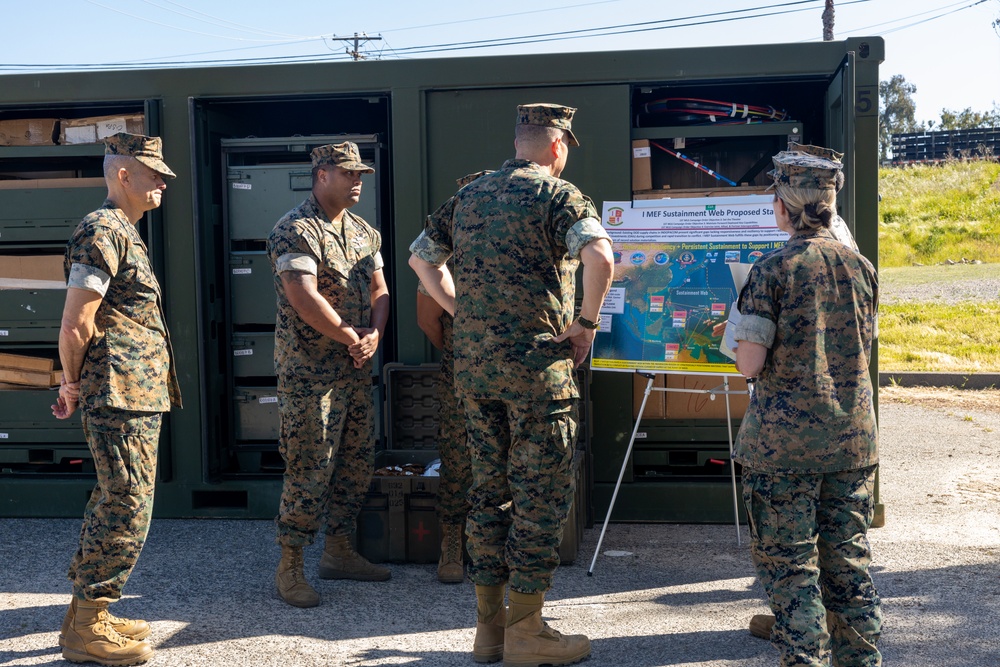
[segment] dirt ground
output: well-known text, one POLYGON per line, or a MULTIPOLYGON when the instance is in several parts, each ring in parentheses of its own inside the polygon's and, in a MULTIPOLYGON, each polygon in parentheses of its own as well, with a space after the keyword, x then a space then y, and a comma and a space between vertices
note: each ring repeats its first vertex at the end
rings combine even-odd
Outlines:
POLYGON ((902 387, 890 385, 879 387, 879 401, 884 404, 889 403, 912 405, 958 411, 967 410, 980 411, 1000 414, 1000 390, 970 390, 947 387, 902 387))

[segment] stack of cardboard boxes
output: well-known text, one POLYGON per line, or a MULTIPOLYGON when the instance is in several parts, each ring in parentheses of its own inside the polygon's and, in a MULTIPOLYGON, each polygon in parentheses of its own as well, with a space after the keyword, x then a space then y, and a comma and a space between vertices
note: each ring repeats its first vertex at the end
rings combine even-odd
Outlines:
MULTIPOLYGON (((40 309, 53 300, 51 310, 57 306, 56 302, 64 295, 63 268, 62 256, 48 255, 32 256, 2 255, 0 259, 0 305, 6 305, 10 310, 5 313, 5 320, 11 321, 17 319, 17 312, 23 310, 26 314, 35 310, 31 303, 33 295, 38 295, 36 304, 40 309), (16 303, 7 303, 6 295, 15 296, 16 303), (47 298, 54 294, 55 300, 47 298)), ((53 358, 20 354, 0 353, 0 390, 22 389, 30 387, 41 387, 46 388, 60 385, 61 371, 57 370, 53 358)))
POLYGON ((21 389, 27 387, 42 387, 47 388, 59 385, 62 377, 62 370, 55 370, 54 360, 41 357, 0 353, 0 390, 11 389, 21 389))
POLYGON ((71 119, 35 118, 0 120, 0 146, 42 146, 96 143, 111 135, 120 132, 128 132, 134 134, 144 134, 145 126, 143 114, 121 114, 71 119))

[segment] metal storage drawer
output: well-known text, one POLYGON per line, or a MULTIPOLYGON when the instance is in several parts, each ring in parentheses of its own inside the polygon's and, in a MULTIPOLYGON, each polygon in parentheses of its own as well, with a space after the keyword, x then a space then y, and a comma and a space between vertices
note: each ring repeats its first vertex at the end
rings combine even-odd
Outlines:
MULTIPOLYGON (((228 175, 228 213, 229 237, 233 240, 262 240, 267 239, 276 223, 289 211, 303 202, 311 193, 311 165, 307 163, 292 165, 271 165, 230 167, 228 175)), ((376 195, 376 180, 373 174, 362 174, 362 199, 350 210, 365 219, 374 228, 377 224, 375 211, 376 195)))
POLYGON ((276 298, 274 290, 273 275, 266 252, 259 251, 233 252, 230 256, 230 285, 232 316, 232 324, 267 324, 274 325, 276 318, 276 298))
POLYGON ((236 240, 266 239, 278 220, 308 197, 311 191, 311 166, 307 164, 282 166, 278 165, 233 167, 228 172, 228 204, 229 238, 236 240))
POLYGON ((8 189, 0 190, 0 243, 40 242, 45 241, 67 241, 75 227, 84 216, 101 205, 106 196, 106 189, 102 187, 70 188, 8 189))
POLYGON ((57 341, 66 295, 65 287, 57 289, 0 289, 0 342, 53 342, 57 341))
POLYGON ((2 417, 0 425, 0 445, 24 443, 47 442, 59 442, 80 443, 85 442, 81 424, 79 410, 67 420, 58 420, 52 415, 50 406, 56 402, 58 394, 56 390, 34 389, 12 389, 0 391, 0 404, 2 404, 2 417))
POLYGON ((277 393, 276 387, 236 387, 234 391, 234 436, 237 441, 268 441, 277 442, 279 434, 279 417, 277 393))
POLYGON ((238 377, 250 377, 271 376, 275 375, 274 364, 274 332, 239 332, 234 334, 232 341, 233 365, 233 376, 238 377))

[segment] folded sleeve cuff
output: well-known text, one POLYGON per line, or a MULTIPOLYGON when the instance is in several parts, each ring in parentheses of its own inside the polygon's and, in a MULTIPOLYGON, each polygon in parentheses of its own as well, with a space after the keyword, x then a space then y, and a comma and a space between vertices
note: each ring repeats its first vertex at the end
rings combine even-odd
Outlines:
POLYGON ((600 221, 595 218, 585 218, 576 223, 567 233, 566 240, 566 246, 570 257, 574 259, 578 259, 583 248, 590 243, 598 239, 604 238, 610 241, 610 237, 601 225, 600 221))
POLYGON ((434 240, 424 231, 414 240, 409 249, 411 253, 421 259, 437 267, 443 265, 451 255, 451 251, 445 248, 434 240))
POLYGON ((384 262, 380 252, 376 252, 373 257, 375 266, 374 265, 374 270, 379 270, 384 268, 384 262))
POLYGON ((302 253, 287 253, 277 258, 276 267, 278 273, 289 271, 303 272, 313 275, 318 275, 318 263, 316 259, 310 255, 302 253))
POLYGON ((100 269, 90 266, 78 263, 72 263, 70 271, 69 278, 67 282, 68 287, 78 288, 99 293, 102 297, 106 295, 110 282, 110 276, 100 269))
POLYGON ((734 333, 734 339, 738 341, 743 340, 753 343, 759 344, 770 349, 773 344, 776 331, 776 327, 775 323, 764 317, 753 315, 743 315, 736 327, 734 333))

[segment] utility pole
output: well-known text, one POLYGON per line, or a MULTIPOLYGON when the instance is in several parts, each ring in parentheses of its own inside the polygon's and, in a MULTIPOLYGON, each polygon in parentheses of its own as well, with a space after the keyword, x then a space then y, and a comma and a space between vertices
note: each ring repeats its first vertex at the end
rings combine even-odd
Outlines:
POLYGON ((353 42, 353 50, 349 45, 344 51, 351 56, 354 61, 362 60, 368 58, 358 50, 361 45, 368 42, 381 41, 381 36, 370 37, 363 33, 354 33, 353 37, 342 37, 334 36, 327 38, 333 41, 342 41, 350 43, 353 42))
POLYGON ((823 41, 834 41, 834 0, 826 0, 825 4, 825 8, 822 15, 823 27, 823 41))

